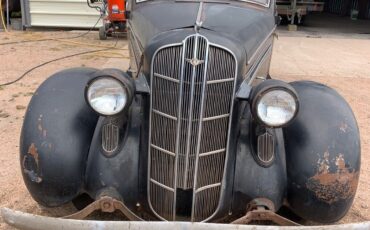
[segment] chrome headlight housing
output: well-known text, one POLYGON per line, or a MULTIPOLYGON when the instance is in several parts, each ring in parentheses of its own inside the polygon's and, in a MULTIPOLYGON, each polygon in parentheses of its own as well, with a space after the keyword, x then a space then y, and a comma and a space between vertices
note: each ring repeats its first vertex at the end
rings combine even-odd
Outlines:
POLYGON ((299 107, 299 103, 297 94, 295 90, 288 84, 284 82, 275 80, 267 80, 255 88, 252 93, 252 112, 253 116, 258 122, 267 127, 275 128, 282 127, 287 125, 296 117, 299 107))
POLYGON ((119 77, 106 75, 107 76, 99 76, 90 81, 87 86, 85 92, 85 97, 87 102, 92 109, 99 114, 105 116, 112 116, 120 113, 126 109, 130 105, 132 101, 132 97, 133 93, 132 86, 128 80, 122 80, 128 76, 119 77))

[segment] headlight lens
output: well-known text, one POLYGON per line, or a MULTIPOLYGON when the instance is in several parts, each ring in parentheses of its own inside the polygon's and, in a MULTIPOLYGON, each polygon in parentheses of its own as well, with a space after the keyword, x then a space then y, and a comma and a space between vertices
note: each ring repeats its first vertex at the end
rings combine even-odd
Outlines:
POLYGON ((288 123, 295 117, 297 109, 297 104, 296 99, 293 95, 286 91, 277 89, 269 91, 262 95, 257 103, 257 115, 260 120, 267 125, 273 127, 279 127, 284 125, 288 123))
POLYGON ((128 93, 123 84, 119 81, 113 78, 109 77, 102 77, 93 81, 89 86, 87 90, 87 98, 90 105, 94 110, 100 114, 105 115, 113 115, 117 114, 122 111, 125 107, 127 103, 128 99, 128 93))

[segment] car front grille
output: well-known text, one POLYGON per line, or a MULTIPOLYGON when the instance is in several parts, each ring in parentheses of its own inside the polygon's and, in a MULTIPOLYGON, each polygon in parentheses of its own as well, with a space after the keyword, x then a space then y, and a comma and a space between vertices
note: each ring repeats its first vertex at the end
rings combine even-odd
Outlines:
POLYGON ((177 211, 181 208, 177 198, 177 193, 179 189, 190 192, 191 210, 188 217, 193 221, 204 221, 211 217, 217 209, 221 193, 221 186, 224 174, 227 155, 230 122, 235 84, 236 68, 236 60, 232 53, 224 48, 211 43, 203 36, 196 34, 186 38, 183 43, 174 44, 160 48, 153 57, 151 81, 151 101, 150 126, 148 199, 154 213, 160 218, 166 220, 174 220, 179 219, 177 211))

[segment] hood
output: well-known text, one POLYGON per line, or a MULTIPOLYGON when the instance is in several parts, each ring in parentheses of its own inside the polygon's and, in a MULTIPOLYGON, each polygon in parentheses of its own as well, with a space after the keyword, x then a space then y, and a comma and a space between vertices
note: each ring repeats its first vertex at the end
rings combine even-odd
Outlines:
MULTIPOLYGON (((201 17, 202 25, 200 31, 205 30, 210 30, 230 39, 235 41, 243 46, 247 54, 253 54, 263 40, 268 36, 275 26, 275 20, 271 9, 267 8, 252 6, 247 7, 247 3, 243 7, 230 4, 220 3, 210 3, 204 2, 201 17)), ((200 3, 196 2, 155 1, 138 3, 132 14, 131 23, 143 47, 146 47, 150 40, 162 33, 173 30, 193 28, 197 19, 200 3)))

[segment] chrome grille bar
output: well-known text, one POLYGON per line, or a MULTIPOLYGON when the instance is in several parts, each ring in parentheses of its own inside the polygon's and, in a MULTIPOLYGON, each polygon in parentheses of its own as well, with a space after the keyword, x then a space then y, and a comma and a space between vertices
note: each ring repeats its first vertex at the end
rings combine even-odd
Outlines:
POLYGON ((211 43, 203 36, 198 34, 187 37, 181 44, 173 44, 161 48, 154 54, 152 62, 150 116, 148 182, 148 199, 152 210, 162 220, 176 220, 176 191, 180 189, 193 192, 191 216, 191 221, 203 221, 209 219, 216 212, 221 194, 221 187, 224 176, 227 158, 228 140, 229 135, 236 76, 236 59, 229 50, 211 43))
MULTIPOLYGON (((185 188, 192 187, 188 183, 189 171, 192 177, 193 175, 192 170, 189 170, 189 165, 190 145, 193 140, 191 133, 192 133, 192 127, 193 111, 194 97, 196 70, 196 66, 191 67, 189 62, 186 62, 187 68, 191 69, 191 74, 186 75, 187 77, 191 76, 191 79, 187 78, 184 79, 184 85, 188 83, 188 82, 192 82, 191 83, 190 89, 191 87, 190 96, 190 104, 188 108, 188 116, 187 116, 183 118, 188 119, 187 126, 186 144, 185 157, 185 168, 182 172, 184 173, 184 178, 182 187, 185 188)), ((197 37, 192 37, 190 42, 193 44, 195 39, 195 43, 193 47, 192 46, 193 52, 188 52, 186 56, 185 57, 187 60, 195 58, 197 58, 198 54, 198 45, 198 41, 197 37)), ((194 161, 193 157, 191 160, 194 161)))
POLYGON ((119 127, 111 123, 107 123, 109 124, 105 124, 102 128, 102 147, 106 153, 110 154, 117 150, 119 141, 119 127))

